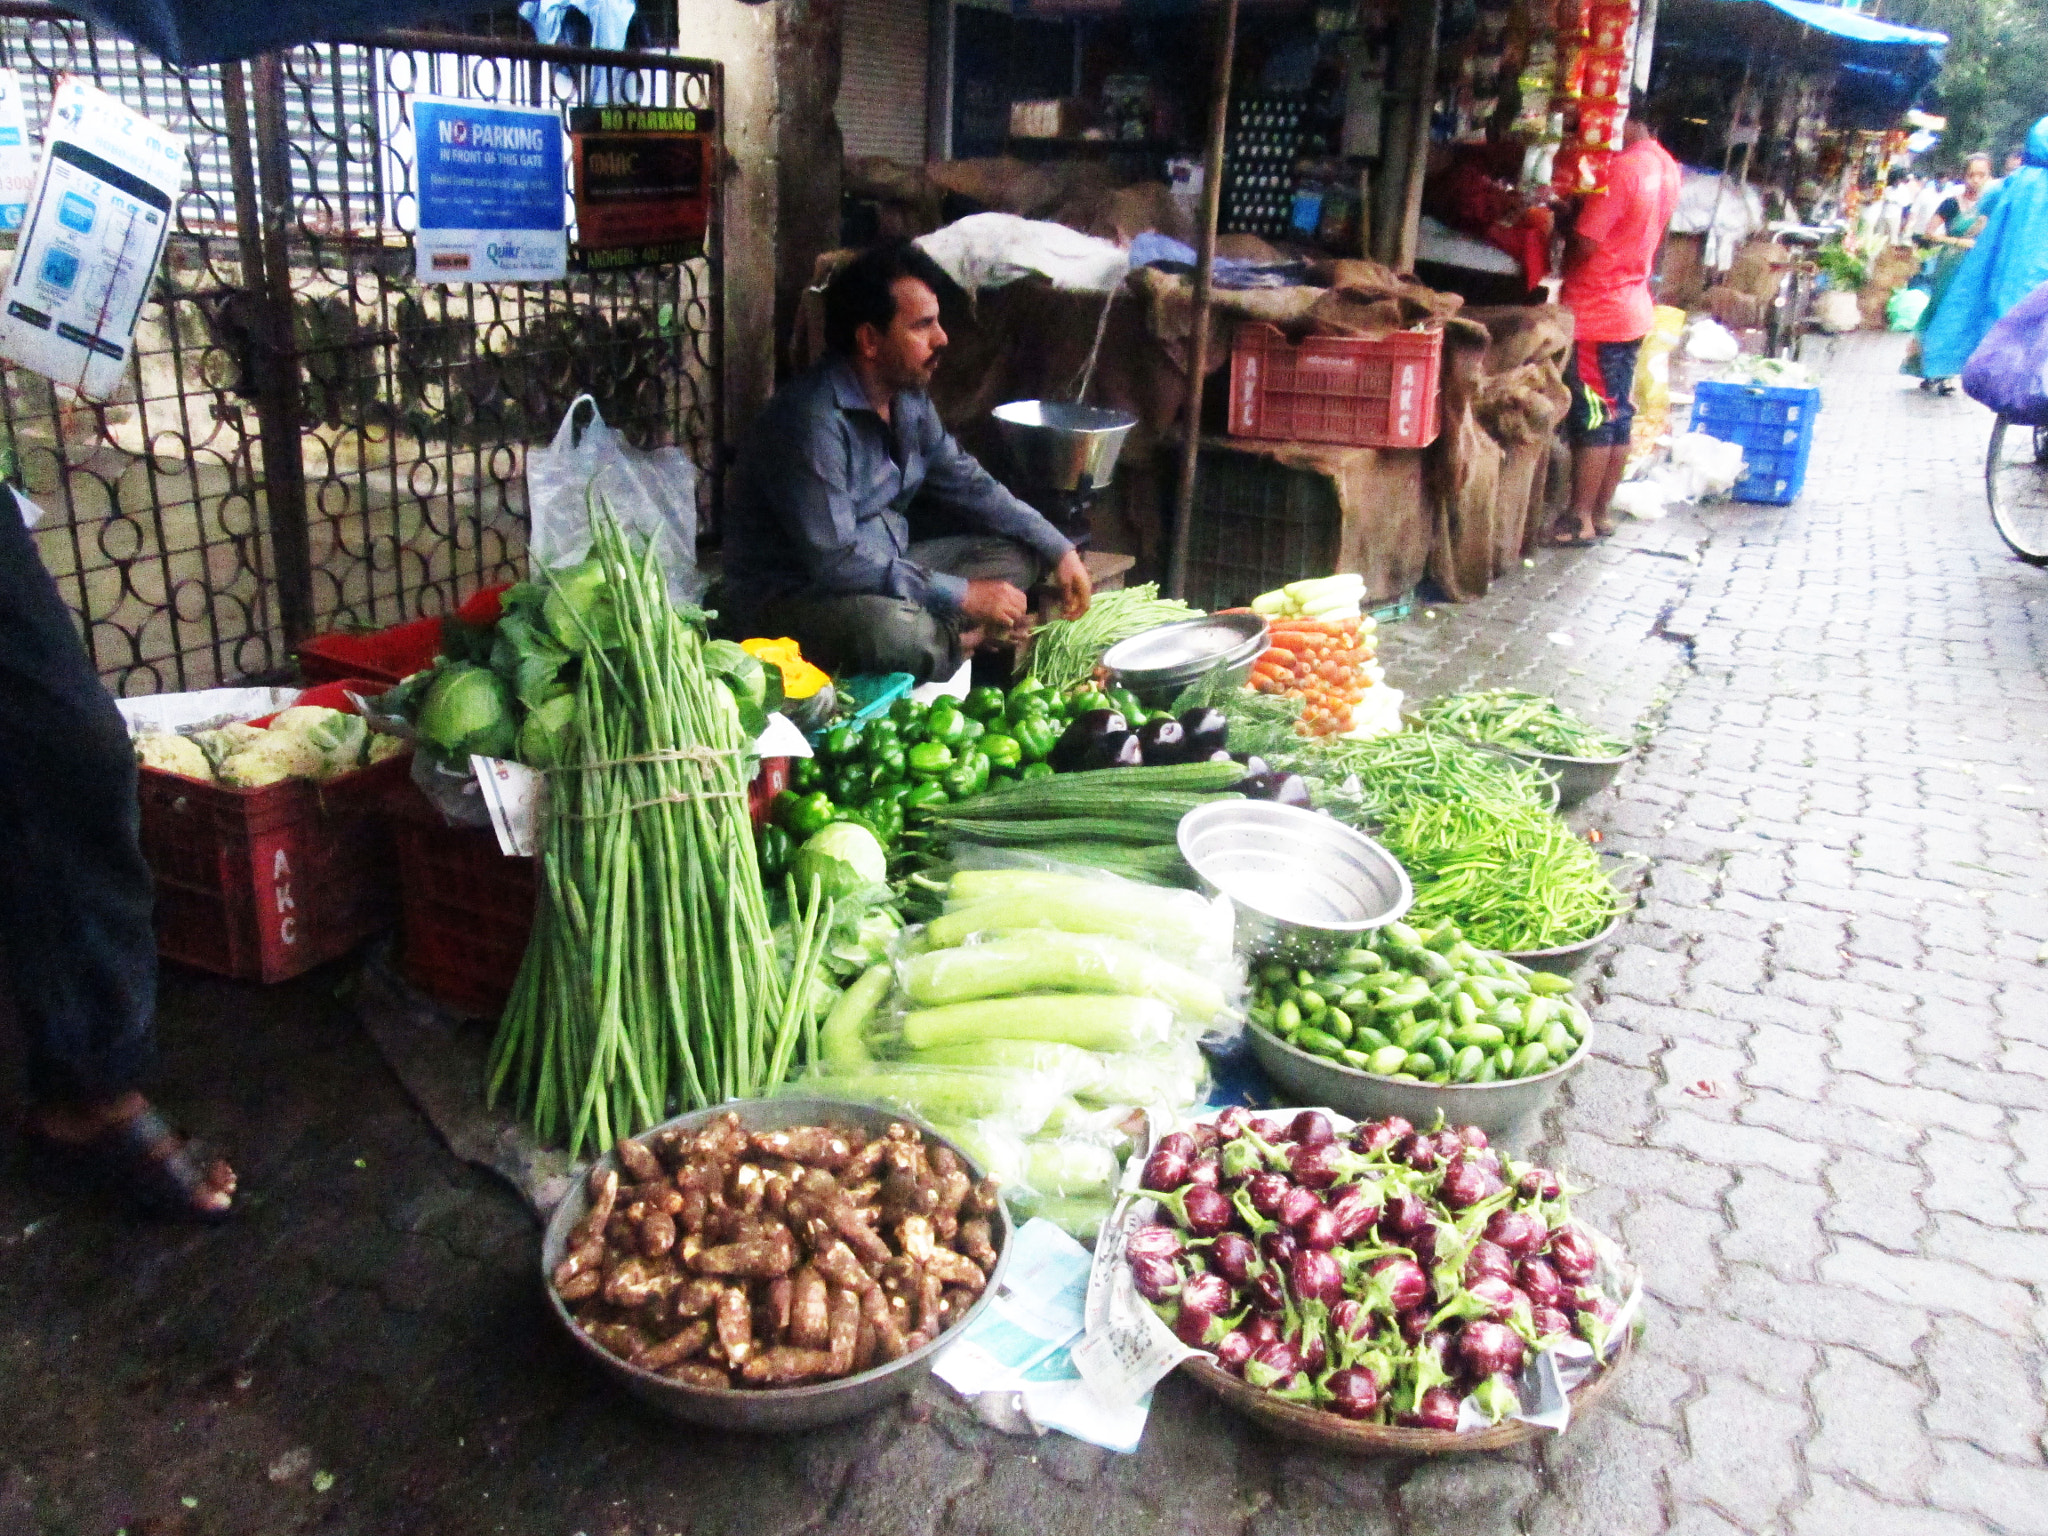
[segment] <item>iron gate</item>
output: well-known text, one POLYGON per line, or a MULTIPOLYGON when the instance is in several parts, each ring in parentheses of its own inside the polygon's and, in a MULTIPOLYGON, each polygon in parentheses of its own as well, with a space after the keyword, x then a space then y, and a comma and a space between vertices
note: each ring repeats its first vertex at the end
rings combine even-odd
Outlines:
POLYGON ((297 642, 316 630, 375 627, 449 609, 479 586, 518 576, 525 545, 524 454, 583 392, 638 446, 683 445, 701 468, 699 529, 717 527, 722 329, 718 216, 697 261, 542 284, 431 285, 414 281, 412 165, 402 151, 415 94, 566 109, 604 102, 719 110, 722 78, 717 63, 652 53, 623 54, 436 33, 395 33, 183 71, 33 0, 0 0, 0 65, 20 72, 32 129, 40 126, 59 75, 80 75, 187 139, 187 184, 121 392, 107 404, 62 400, 42 377, 5 367, 0 468, 46 511, 36 539, 110 688, 132 694, 197 688, 281 672, 297 642))

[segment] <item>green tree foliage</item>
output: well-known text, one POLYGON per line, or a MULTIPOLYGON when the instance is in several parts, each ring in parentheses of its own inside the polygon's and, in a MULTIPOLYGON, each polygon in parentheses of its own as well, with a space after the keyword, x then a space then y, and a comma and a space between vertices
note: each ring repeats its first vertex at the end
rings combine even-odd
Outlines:
POLYGON ((1995 155, 1995 170, 2002 172, 2005 153, 2021 144, 2030 125, 2048 112, 2048 6, 2037 0, 1885 0, 1880 9, 1885 20, 1946 33, 1950 37, 1942 71, 1929 93, 1928 108, 1947 117, 1948 123, 1937 157, 1944 166, 1959 167, 1965 155, 1982 149, 1995 155))

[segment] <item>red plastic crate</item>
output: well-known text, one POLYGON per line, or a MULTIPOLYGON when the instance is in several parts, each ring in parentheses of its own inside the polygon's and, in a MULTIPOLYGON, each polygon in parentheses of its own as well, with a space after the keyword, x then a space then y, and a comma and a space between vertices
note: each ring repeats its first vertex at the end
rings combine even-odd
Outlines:
MULTIPOLYGON (((441 618, 427 617, 368 633, 336 633, 311 637, 302 643, 298 651, 301 673, 309 683, 325 683, 350 678, 364 678, 392 686, 431 664, 440 651, 441 618)), ((501 584, 479 591, 457 609, 457 617, 480 625, 496 621, 499 598, 509 584, 501 584)))
POLYGON ((1246 322, 1237 327, 1231 361, 1228 430, 1231 435, 1278 441, 1302 441, 1382 448, 1421 448, 1438 436, 1442 332, 1400 331, 1378 339, 1311 336, 1296 344, 1270 323, 1246 322))
MULTIPOLYGON (((249 790, 198 781, 143 766, 137 773, 142 848, 154 876, 158 954, 215 974, 267 983, 284 980, 341 955, 396 918, 397 882, 390 841, 380 810, 382 799, 409 777, 410 755, 402 754, 322 785, 292 781, 249 790)), ((300 702, 347 710, 349 691, 372 697, 384 686, 360 678, 305 691, 300 702)))
POLYGON ((388 804, 398 863, 402 913, 402 970, 407 980, 459 1014, 493 1018, 502 1011, 522 960, 532 926, 538 876, 538 860, 504 856, 491 830, 449 826, 411 785, 388 804))

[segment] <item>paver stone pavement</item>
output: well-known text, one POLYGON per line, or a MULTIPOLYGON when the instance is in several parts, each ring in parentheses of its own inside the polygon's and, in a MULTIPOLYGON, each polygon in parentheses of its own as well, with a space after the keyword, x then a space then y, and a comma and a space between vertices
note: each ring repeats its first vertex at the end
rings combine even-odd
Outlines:
POLYGON ((1603 726, 1658 725, 1645 753, 1581 817, 1639 886, 1640 906, 1583 975, 1595 994, 1597 1057, 1556 1102, 1541 1132, 1546 1153, 1590 1186, 1581 1211, 1631 1242, 1648 1275, 1650 1328, 1608 1401, 1559 1442, 1506 1456, 1355 1462, 1281 1444, 1175 1377, 1160 1386, 1145 1443, 1133 1457, 993 1433, 936 1386, 868 1420, 779 1441, 676 1428, 610 1391, 557 1336, 540 1296, 532 1221, 510 1193, 445 1152, 354 1022, 347 965, 263 991, 176 972, 164 978, 165 1103, 236 1152, 249 1192, 243 1221, 209 1231, 150 1226, 55 1200, 10 1165, 0 1175, 0 1536, 537 1532, 546 1536, 735 1533, 1478 1533, 1950 1536, 2048 1531, 2043 1405, 2048 1321, 2048 845, 2048 575, 2007 559, 1985 517, 1978 470, 1989 418, 1971 403, 1916 395, 1895 372, 1899 338, 1855 336, 1834 351, 1806 494, 1788 508, 1722 504, 1628 527, 1595 551, 1546 551, 1481 602, 1389 628, 1388 672, 1415 696, 1486 683, 1554 690, 1603 726))

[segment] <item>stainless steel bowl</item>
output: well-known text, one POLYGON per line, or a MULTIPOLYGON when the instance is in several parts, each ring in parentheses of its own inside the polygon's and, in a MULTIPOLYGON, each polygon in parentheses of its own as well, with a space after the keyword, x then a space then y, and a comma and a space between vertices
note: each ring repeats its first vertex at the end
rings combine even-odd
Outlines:
POLYGON ((1588 1054, 1592 1030, 1570 1059, 1548 1072, 1533 1077, 1493 1083, 1436 1085, 1395 1081, 1348 1067, 1298 1049, 1255 1025, 1248 1030, 1254 1054, 1267 1073, 1288 1094, 1287 1103, 1326 1106, 1357 1119, 1380 1119, 1397 1114, 1425 1129, 1433 1125, 1440 1112, 1446 1125, 1477 1125, 1495 1139, 1510 1143, 1524 1139, 1566 1075, 1576 1070, 1588 1054))
POLYGON ((1028 491, 1086 492, 1110 483, 1124 439, 1138 420, 1127 412, 1067 403, 1026 400, 996 406, 991 414, 1012 459, 1012 478, 1028 491))
POLYGON ((1269 628, 1264 618, 1253 614, 1210 615, 1161 626, 1116 643, 1104 654, 1101 664, 1148 706, 1163 707, 1184 689, 1205 678, 1221 674, 1229 686, 1241 686, 1268 644, 1269 628))
POLYGON ((1493 745, 1526 763, 1538 768, 1553 779, 1558 787, 1559 809, 1570 810, 1609 786, 1632 755, 1633 749, 1617 756, 1604 758, 1584 758, 1542 753, 1531 749, 1497 744, 1493 745))
MULTIPOLYGON (((894 1361, 842 1380, 784 1389, 714 1389, 689 1386, 640 1370, 599 1347, 577 1327, 550 1280, 565 1252, 568 1235, 587 1210, 587 1185, 580 1179, 551 1217, 544 1235, 541 1259, 542 1282, 555 1316, 574 1342, 605 1374, 652 1407, 686 1422, 727 1430, 791 1432, 833 1423, 865 1413, 909 1391, 930 1371, 933 1355, 964 1330, 992 1299, 1003 1279, 1011 1253, 1011 1227, 1006 1210, 995 1213, 992 1240, 999 1254, 995 1273, 965 1318, 932 1341, 894 1361)), ((697 1128, 730 1111, 750 1130, 774 1130, 813 1124, 854 1126, 876 1135, 898 1121, 917 1127, 931 1144, 951 1147, 978 1181, 983 1173, 966 1152, 913 1117, 865 1105, 824 1099, 792 1098, 736 1102, 674 1118, 654 1130, 697 1128)), ((598 1165, 617 1166, 608 1151, 598 1165)))
POLYGON ((1177 841, 1181 853, 1208 892, 1229 895, 1236 910, 1236 942, 1242 952, 1281 950, 1313 963, 1333 958, 1367 933, 1401 917, 1414 897, 1404 868, 1379 844, 1329 817, 1295 807, 1257 801, 1222 801, 1190 811, 1179 823, 1177 841))
POLYGON ((1508 953, 1506 957, 1533 969, 1562 974, 1570 973, 1596 948, 1612 936, 1621 924, 1626 914, 1618 901, 1615 915, 1609 923, 1591 937, 1572 944, 1536 950, 1508 953))

